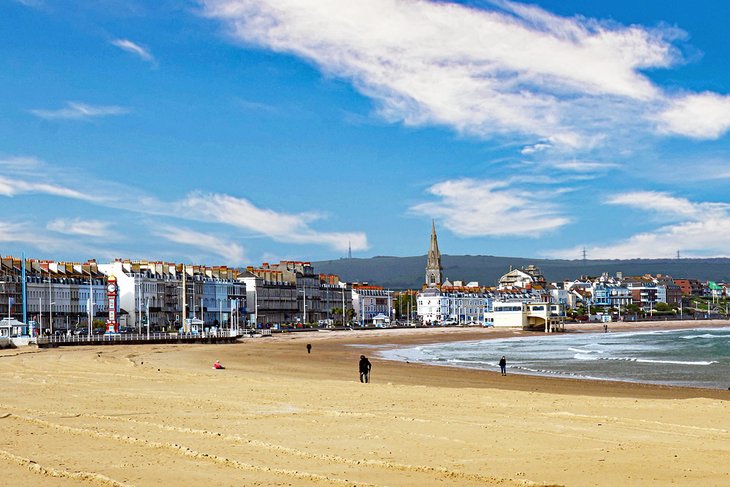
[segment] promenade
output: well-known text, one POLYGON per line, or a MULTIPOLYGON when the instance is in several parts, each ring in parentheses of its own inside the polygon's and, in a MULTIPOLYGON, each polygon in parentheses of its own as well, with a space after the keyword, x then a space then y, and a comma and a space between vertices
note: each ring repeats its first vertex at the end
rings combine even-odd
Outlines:
POLYGON ((207 332, 201 333, 167 333, 131 334, 127 333, 107 334, 77 335, 39 336, 36 340, 38 348, 51 348, 71 346, 118 345, 164 344, 203 343, 207 344, 224 343, 234 343, 243 337, 238 334, 225 331, 212 333, 207 332))

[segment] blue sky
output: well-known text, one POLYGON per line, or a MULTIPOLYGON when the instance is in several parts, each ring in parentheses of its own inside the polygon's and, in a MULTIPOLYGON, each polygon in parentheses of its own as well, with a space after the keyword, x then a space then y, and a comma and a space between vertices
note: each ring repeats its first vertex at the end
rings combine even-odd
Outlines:
POLYGON ((584 247, 589 258, 730 256, 729 142, 730 116, 730 44, 724 23, 730 12, 723 2, 540 1, 529 4, 503 1, 327 0, 72 1, 4 0, 0 12, 0 253, 72 260, 125 258, 244 265, 282 259, 317 260, 344 257, 350 244, 354 257, 425 254, 432 219, 436 220, 442 253, 579 258, 584 247))

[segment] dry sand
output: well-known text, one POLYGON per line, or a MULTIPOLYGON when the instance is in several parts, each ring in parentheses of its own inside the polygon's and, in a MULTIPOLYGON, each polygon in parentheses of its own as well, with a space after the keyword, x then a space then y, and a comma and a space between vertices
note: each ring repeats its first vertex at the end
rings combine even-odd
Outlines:
MULTIPOLYGON (((520 334, 489 329, 422 329, 357 332, 316 332, 252 339, 233 345, 127 346, 0 351, 0 486, 71 486, 86 485, 135 486, 366 485, 414 486, 447 485, 568 485, 572 486, 671 485, 730 485, 730 391, 708 390, 531 377, 390 362, 376 359, 372 347, 471 339, 520 334), (360 384, 356 364, 361 353, 372 357, 372 384, 360 384), (217 358, 228 368, 219 372, 210 367, 217 358), (305 343, 313 344, 312 354, 307 354, 305 343)), ((660 327, 688 326, 663 322, 660 327)), ((611 324, 611 330, 632 326, 611 324)))

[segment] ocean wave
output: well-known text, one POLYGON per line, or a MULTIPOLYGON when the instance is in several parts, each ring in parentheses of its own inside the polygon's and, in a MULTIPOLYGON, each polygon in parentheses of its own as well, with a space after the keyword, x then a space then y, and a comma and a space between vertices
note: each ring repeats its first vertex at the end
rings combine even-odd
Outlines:
POLYGON ((609 357, 605 358, 597 358, 597 360, 620 361, 643 363, 670 364, 678 365, 701 366, 705 366, 715 364, 719 362, 715 361, 689 361, 667 360, 647 359, 631 357, 609 357))
POLYGON ((717 335, 709 334, 703 334, 699 335, 693 335, 680 337, 683 339, 687 339, 706 338, 710 338, 710 339, 719 337, 717 335))
POLYGON ((525 372, 531 375, 536 374, 546 376, 560 376, 574 378, 606 381, 607 380, 617 380, 604 377, 589 375, 582 373, 571 372, 554 370, 533 368, 524 366, 512 366, 507 369, 513 371, 525 372))
POLYGON ((577 360, 592 361, 600 360, 602 358, 597 356, 583 353, 576 353, 573 358, 577 360))
POLYGON ((606 352, 602 350, 590 350, 571 347, 569 347, 568 350, 573 352, 589 354, 595 353, 593 354, 602 354, 606 352))

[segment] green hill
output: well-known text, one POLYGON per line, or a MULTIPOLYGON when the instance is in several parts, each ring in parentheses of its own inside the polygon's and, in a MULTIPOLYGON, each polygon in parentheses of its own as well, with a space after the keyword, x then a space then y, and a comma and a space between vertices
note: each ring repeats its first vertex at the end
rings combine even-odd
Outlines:
MULTIPOLYGON (((510 266, 517 268, 533 264, 539 267, 549 282, 553 282, 577 278, 584 275, 599 276, 605 271, 614 276, 617 271, 627 275, 660 274, 669 275, 675 278, 694 278, 702 280, 730 281, 730 258, 692 259, 646 259, 624 260, 557 260, 486 256, 460 256, 442 255, 442 262, 445 278, 450 280, 477 281, 482 285, 495 285, 500 277, 510 270, 510 266)), ((312 263, 316 272, 336 274, 347 282, 367 282, 391 289, 419 289, 424 282, 426 255, 411 257, 393 257, 383 256, 361 259, 342 259, 316 262, 312 263)))

